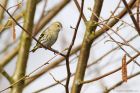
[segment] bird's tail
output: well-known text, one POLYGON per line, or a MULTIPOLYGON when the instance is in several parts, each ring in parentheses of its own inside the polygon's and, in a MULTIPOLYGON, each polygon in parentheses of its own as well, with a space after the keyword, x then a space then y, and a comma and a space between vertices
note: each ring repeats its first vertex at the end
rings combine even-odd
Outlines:
POLYGON ((35 52, 38 48, 38 46, 36 46, 29 52, 35 52))

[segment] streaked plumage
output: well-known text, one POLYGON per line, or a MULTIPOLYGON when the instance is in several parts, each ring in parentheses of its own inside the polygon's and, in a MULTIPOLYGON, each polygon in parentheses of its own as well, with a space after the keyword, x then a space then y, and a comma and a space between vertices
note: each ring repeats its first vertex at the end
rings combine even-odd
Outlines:
MULTIPOLYGON (((58 37, 59 32, 62 28, 62 24, 59 22, 55 22, 53 23, 44 31, 43 31, 38 40, 40 42, 45 45, 45 46, 50 47, 55 43, 58 37)), ((31 51, 34 52, 39 48, 41 48, 41 45, 37 43, 31 51)))

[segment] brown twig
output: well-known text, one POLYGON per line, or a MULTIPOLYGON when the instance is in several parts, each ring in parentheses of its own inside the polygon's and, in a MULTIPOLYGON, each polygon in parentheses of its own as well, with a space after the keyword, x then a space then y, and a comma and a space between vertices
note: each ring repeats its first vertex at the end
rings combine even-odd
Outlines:
MULTIPOLYGON (((60 58, 60 60, 58 60, 48 65, 48 66, 38 73, 30 78, 28 79, 30 80, 27 80, 26 86, 31 83, 39 77, 41 76, 46 72, 55 67, 60 63, 62 62, 60 61, 62 61, 66 58, 61 57, 63 58, 60 58)), ((109 29, 109 28, 105 26, 103 29, 98 30, 95 36, 95 39, 102 35, 103 33, 109 29), (99 30, 99 34, 98 32, 99 30)), ((108 23, 108 24, 110 27, 114 26, 114 23, 115 25, 118 21, 118 19, 115 19, 115 18, 108 23)), ((119 13, 121 14, 117 15, 118 18, 122 18, 126 13, 126 9, 125 8, 119 13)), ((72 51, 74 52, 70 54, 72 54, 78 51, 81 47, 81 45, 77 47, 72 51)), ((133 7, 131 6, 135 3, 133 2, 135 1, 131 0, 129 4, 130 7, 133 7)))
POLYGON ((17 81, 13 83, 8 87, 2 90, 0 90, 0 93, 4 92, 5 91, 10 88, 11 88, 15 85, 19 83, 27 77, 28 76, 25 76, 23 77, 17 81))
POLYGON ((140 29, 138 24, 133 14, 126 1, 127 0, 122 0, 125 6, 126 7, 129 14, 137 30, 137 31, 139 34, 140 36, 140 29))
MULTIPOLYGON (((68 0, 65 1, 65 0, 61 3, 63 4, 56 5, 53 9, 58 8, 54 11, 50 11, 48 15, 47 15, 41 20, 44 21, 40 23, 41 27, 37 29, 42 30, 41 29, 46 25, 44 24, 47 24, 50 20, 51 19, 63 8, 60 8, 66 6, 66 4, 70 1, 68 0)), ((17 54, 19 49, 15 48, 13 51, 12 50, 10 54, 6 56, 6 59, 2 60, 1 64, 3 67, 7 64, 8 64, 9 61, 14 58, 17 54)), ((19 20, 22 16, 25 11, 19 14, 20 15, 13 17, 17 20, 19 20)), ((13 22, 8 20, 6 24, 5 23, 5 27, 7 24, 8 26, 12 24, 11 22, 13 22)), ((37 30, 37 32, 34 34, 33 35, 34 37, 37 33, 38 32, 40 31, 37 30)), ((2 31, 1 33, 0 31, 0 35, 3 31, 4 32, 5 29, 2 29, 2 31)), ((38 0, 38 4, 40 1, 42 0, 38 0)), ((33 27, 35 28, 33 29, 35 29, 37 25, 33 27)))
POLYGON ((0 91, 0 93, 6 90, 19 83, 23 80, 26 80, 24 79, 28 78, 35 72, 46 65, 47 63, 48 65, 48 61, 49 62, 57 56, 56 54, 55 56, 50 59, 42 65, 37 68, 31 72, 27 75, 24 76, 15 82, 13 83, 8 87, 0 91))
MULTIPOLYGON (((108 93, 112 90, 123 84, 125 82, 122 80, 120 81, 105 91, 104 93, 108 93)), ((128 79, 134 78, 135 77, 139 75, 140 75, 140 72, 138 72, 132 75, 128 76, 128 79)))
POLYGON ((114 18, 122 22, 123 23, 124 23, 131 27, 135 29, 136 28, 132 25, 121 19, 116 16, 112 15, 112 18, 114 18))
POLYGON ((65 85, 61 83, 62 82, 58 80, 52 75, 54 74, 49 73, 52 77, 54 80, 55 81, 59 84, 65 87, 65 85))
MULTIPOLYGON (((29 78, 28 79, 26 82, 25 86, 29 85, 31 83, 38 78, 44 74, 48 71, 54 68, 59 64, 65 60, 64 56, 63 58, 62 56, 61 58, 51 63, 45 68, 43 69, 39 72, 33 76, 29 78)), ((78 46, 74 49, 71 51, 71 55, 72 55, 77 52, 79 51, 77 50, 79 50, 81 46, 80 45, 78 46)))
MULTIPOLYGON (((92 80, 81 81, 82 84, 93 82, 103 78, 107 76, 111 75, 116 72, 122 69, 121 68, 121 67, 118 68, 105 74, 101 76, 91 79, 92 80)), ((140 55, 140 53, 137 54, 131 58, 131 59, 127 61, 127 65, 136 58, 140 55)))
POLYGON ((65 88, 66 86, 66 93, 69 93, 68 87, 69 85, 71 73, 70 71, 69 60, 70 53, 75 41, 78 29, 78 28, 80 24, 81 19, 83 14, 84 0, 82 0, 81 3, 81 8, 80 13, 77 24, 74 30, 75 30, 74 33, 71 44, 70 45, 68 49, 68 51, 66 57, 66 61, 67 75, 68 73, 66 83, 65 88))
MULTIPOLYGON (((80 93, 81 89, 83 84, 80 84, 80 81, 83 81, 87 65, 90 53, 91 46, 94 40, 95 40, 95 35, 97 34, 94 34, 95 31, 97 27, 98 26, 94 23, 97 22, 98 22, 98 18, 96 17, 92 14, 89 21, 88 21, 86 25, 86 29, 84 37, 80 51, 80 55, 78 61, 76 69, 76 73, 74 79, 71 91, 71 93, 80 93)), ((101 12, 103 1, 105 0, 95 0, 95 2, 93 8, 93 12, 95 12, 99 17, 101 12)))
MULTIPOLYGON (((96 32, 96 38, 100 36, 100 35, 104 33, 108 30, 109 30, 109 28, 105 26, 103 28, 97 31, 96 32), (98 32, 98 33, 97 34, 97 32, 98 32)), ((120 19, 123 17, 125 17, 123 16, 127 13, 127 9, 125 8, 117 15, 115 16, 120 19)), ((109 23, 105 25, 108 25, 109 27, 113 27, 119 20, 114 18, 115 19, 113 19, 108 22, 109 23)), ((132 8, 132 7, 135 3, 136 1, 135 0, 131 0, 128 5, 129 5, 130 8, 132 8)))
POLYGON ((61 10, 72 0, 62 0, 64 1, 60 2, 55 6, 51 9, 49 11, 39 22, 37 25, 34 26, 36 26, 33 30, 33 36, 37 34, 49 21, 50 23, 50 20, 58 14, 60 10, 61 10))
MULTIPOLYGON (((140 53, 139 50, 138 50, 131 45, 127 42, 126 41, 126 40, 112 29, 112 28, 105 24, 102 24, 112 30, 115 34, 119 36, 122 40, 134 50, 138 53, 140 53)), ((130 54, 126 52, 125 49, 120 46, 120 44, 111 37, 109 33, 108 35, 108 32, 104 32, 118 45, 125 53, 126 53, 128 57, 133 58, 129 55, 130 54)), ((94 16, 96 16, 99 20, 103 21, 99 18, 101 17, 99 17, 94 13, 93 12, 94 16)), ((140 64, 134 60, 134 61, 140 68, 140 64)), ((101 28, 102 28, 100 25, 98 26, 101 28)))
MULTIPOLYGON (((116 50, 120 47, 117 46, 116 47, 106 53, 102 56, 100 57, 96 60, 89 64, 88 64, 87 68, 88 68, 94 65, 94 64, 98 64, 97 63, 101 61, 99 60, 101 60, 111 53, 115 50, 116 50)), ((52 87, 58 84, 56 81, 55 83, 54 83, 50 85, 40 89, 32 93, 37 93, 43 91, 52 87)), ((128 40, 128 42, 132 41, 133 40, 137 37, 139 36, 137 35, 128 40)), ((66 77, 62 79, 58 82, 62 82, 66 80, 68 78, 66 77)), ((75 73, 72 73, 71 77, 75 75, 75 73)), ((94 47, 94 44, 93 45, 94 47)), ((72 61, 72 60, 71 59, 71 61, 72 61)))
MULTIPOLYGON (((23 31, 22 35, 20 39, 20 42, 18 55, 17 59, 16 66, 15 70, 12 76, 14 82, 18 81, 20 79, 26 75, 27 63, 28 62, 29 50, 31 44, 31 40, 32 38, 27 33, 23 31)), ((24 19, 24 23, 23 28, 27 30, 25 31, 27 31, 31 33, 32 33, 32 29, 34 24, 34 19, 35 13, 37 2, 33 0, 29 0, 25 3, 27 4, 25 11, 26 13, 24 19)), ((11 91, 11 93, 13 93, 18 92, 16 93, 21 93, 24 88, 24 80, 22 80, 14 86, 12 86, 11 91)), ((11 15, 10 17, 13 15, 9 14, 11 15)), ((17 20, 16 22, 18 23, 17 20)))
MULTIPOLYGON (((94 65, 94 64, 98 64, 97 63, 101 61, 99 60, 101 60, 107 56, 111 53, 119 48, 117 45, 116 47, 106 53, 100 57, 96 60, 89 64, 88 64, 87 68, 88 68, 94 65)), ((32 93, 37 93, 45 90, 46 89, 50 88, 58 84, 57 82, 54 83, 46 87, 40 89, 32 93)), ((137 35, 135 35, 135 36, 128 40, 127 42, 129 42, 133 40, 137 37, 139 36, 137 35)), ((58 82, 62 82, 66 80, 68 78, 66 77, 62 79, 58 82)), ((71 77, 76 74, 74 73, 72 73, 71 77)), ((95 46, 95 44, 92 45, 95 46)), ((71 61, 72 61, 72 60, 71 59, 71 61)))
MULTIPOLYGON (((45 3, 43 7, 41 15, 38 21, 35 25, 33 31, 32 35, 33 34, 34 37, 40 30, 37 30, 39 25, 40 25, 40 23, 44 17, 47 17, 43 14, 45 14, 45 10, 47 3, 48 0, 45 0, 45 3)), ((42 26, 42 28, 43 28, 43 27, 42 26)))
MULTIPOLYGON (((128 57, 132 58, 128 52, 115 40, 112 36, 111 37, 107 31, 106 33, 118 46, 125 52, 128 57)), ((140 65, 137 61, 133 60, 135 64, 136 63, 140 68, 140 65)), ((140 53, 139 51, 138 53, 140 53)))
POLYGON ((107 22, 104 24, 107 24, 110 20, 114 14, 115 14, 119 7, 121 3, 121 0, 120 0, 117 6, 114 10, 113 13, 112 11, 110 16, 111 17, 109 17, 107 22))
POLYGON ((140 0, 137 0, 136 4, 137 12, 136 17, 137 15, 137 23, 140 28, 140 21, 139 16, 140 18, 139 14, 140 10, 139 11, 140 5, 140 0))
POLYGON ((51 50, 51 51, 60 55, 64 57, 65 57, 65 55, 59 52, 54 49, 47 47, 41 43, 29 32, 20 25, 13 17, 9 12, 10 11, 6 10, 0 3, 0 7, 2 7, 11 18, 18 26, 30 36, 39 44, 44 48, 47 49, 51 50))
MULTIPOLYGON (((82 5, 81 8, 77 0, 74 0, 74 2, 77 7, 79 12, 81 11, 81 9, 82 5)), ((85 23, 87 22, 87 20, 83 12, 82 14, 82 18, 85 23)))

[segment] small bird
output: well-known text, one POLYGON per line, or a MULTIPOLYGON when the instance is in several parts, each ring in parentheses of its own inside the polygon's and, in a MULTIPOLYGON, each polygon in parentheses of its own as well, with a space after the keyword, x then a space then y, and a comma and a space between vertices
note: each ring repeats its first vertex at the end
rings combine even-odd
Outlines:
MULTIPOLYGON (((61 23, 57 21, 57 22, 52 23, 48 28, 47 26, 47 29, 42 32, 38 40, 38 41, 47 47, 50 47, 51 49, 51 47, 56 41, 58 37, 58 35, 60 31, 62 28, 62 24, 61 23)), ((36 43, 36 44, 32 50, 29 52, 35 52, 37 49, 43 47, 38 43, 36 43)))

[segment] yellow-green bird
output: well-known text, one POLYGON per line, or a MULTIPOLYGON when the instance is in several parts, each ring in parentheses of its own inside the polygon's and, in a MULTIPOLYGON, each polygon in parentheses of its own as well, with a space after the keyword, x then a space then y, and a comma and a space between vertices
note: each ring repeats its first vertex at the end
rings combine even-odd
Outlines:
MULTIPOLYGON (((58 35, 60 31, 62 28, 62 24, 61 23, 57 21, 57 22, 52 23, 47 29, 42 32, 38 40, 40 42, 47 47, 51 47, 56 41, 58 37, 58 35)), ((38 43, 36 43, 36 44, 32 50, 31 51, 31 52, 35 52, 38 48, 41 48, 41 45, 38 43)))

